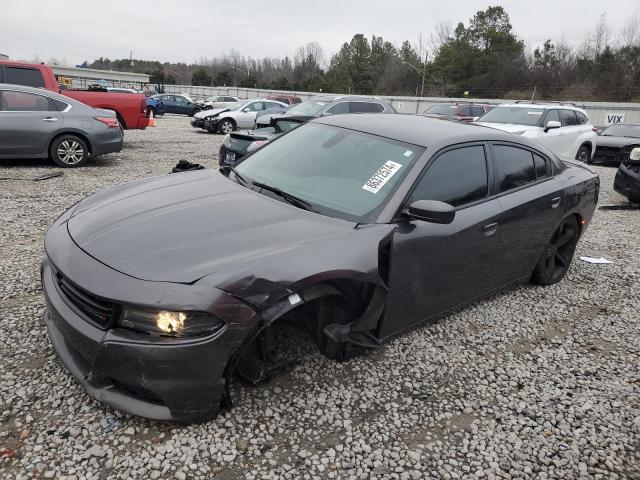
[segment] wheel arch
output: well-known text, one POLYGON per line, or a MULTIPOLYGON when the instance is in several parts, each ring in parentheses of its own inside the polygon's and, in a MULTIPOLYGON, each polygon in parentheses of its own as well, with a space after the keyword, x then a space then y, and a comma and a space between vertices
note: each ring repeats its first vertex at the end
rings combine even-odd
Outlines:
POLYGON ((72 135, 76 136, 80 138, 84 141, 87 147, 91 156, 93 152, 93 147, 91 142, 88 137, 85 133, 77 130, 63 130, 65 131, 57 132, 50 140, 47 149, 47 153, 49 153, 52 145, 56 139, 66 135, 72 135))

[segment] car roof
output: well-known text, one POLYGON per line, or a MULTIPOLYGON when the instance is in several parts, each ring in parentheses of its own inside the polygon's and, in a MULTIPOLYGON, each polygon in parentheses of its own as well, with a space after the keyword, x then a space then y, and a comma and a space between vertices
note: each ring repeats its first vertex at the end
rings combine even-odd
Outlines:
POLYGON ((580 108, 573 104, 567 103, 558 102, 550 103, 524 102, 520 102, 516 103, 508 103, 497 105, 496 108, 503 107, 531 108, 550 109, 565 109, 577 111, 581 112, 586 114, 586 111, 580 108))
POLYGON ((465 123, 450 122, 421 115, 401 114, 389 114, 385 115, 362 113, 358 114, 346 114, 336 115, 314 119, 309 123, 315 123, 351 129, 427 148, 444 146, 457 143, 477 141, 505 141, 519 143, 540 150, 546 151, 538 144, 521 137, 492 128, 465 123))

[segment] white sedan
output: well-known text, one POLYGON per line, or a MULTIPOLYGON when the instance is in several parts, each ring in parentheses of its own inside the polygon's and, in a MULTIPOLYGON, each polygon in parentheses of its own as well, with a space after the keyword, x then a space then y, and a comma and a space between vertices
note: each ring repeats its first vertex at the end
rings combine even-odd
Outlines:
POLYGON ((201 112, 204 122, 204 128, 212 133, 217 132, 224 134, 228 134, 237 129, 250 129, 255 127, 256 116, 261 112, 277 107, 287 108, 289 106, 279 101, 263 99, 251 99, 238 102, 226 109, 210 111, 208 115, 203 115, 207 112, 201 112))

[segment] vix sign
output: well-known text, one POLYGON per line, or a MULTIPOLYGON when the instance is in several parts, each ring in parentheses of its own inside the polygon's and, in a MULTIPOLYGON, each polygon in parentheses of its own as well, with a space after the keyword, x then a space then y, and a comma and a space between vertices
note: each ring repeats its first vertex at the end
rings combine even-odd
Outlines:
POLYGON ((620 123, 624 123, 625 119, 625 113, 617 112, 606 112, 605 115, 605 120, 604 125, 611 125, 620 123))

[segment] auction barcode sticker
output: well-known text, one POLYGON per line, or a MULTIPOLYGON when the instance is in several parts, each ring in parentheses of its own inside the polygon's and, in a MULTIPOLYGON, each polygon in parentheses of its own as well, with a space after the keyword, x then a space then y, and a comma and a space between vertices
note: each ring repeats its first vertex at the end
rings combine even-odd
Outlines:
POLYGON ((367 191, 375 194, 379 192, 380 190, 403 165, 393 161, 387 161, 363 186, 362 188, 367 191))

